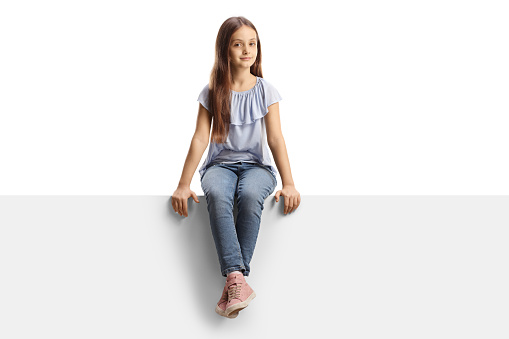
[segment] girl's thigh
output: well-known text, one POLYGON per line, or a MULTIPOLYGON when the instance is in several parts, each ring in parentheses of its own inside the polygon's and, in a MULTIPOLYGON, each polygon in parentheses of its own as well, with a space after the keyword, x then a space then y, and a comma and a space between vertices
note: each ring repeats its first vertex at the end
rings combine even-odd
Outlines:
POLYGON ((276 184, 276 180, 272 174, 266 169, 262 167, 258 166, 253 166, 248 169, 244 170, 239 177, 238 190, 238 196, 244 196, 254 198, 260 198, 264 200, 268 196, 275 190, 276 184))
POLYGON ((201 181, 201 187, 207 198, 229 198, 229 200, 232 200, 235 193, 238 181, 238 177, 236 173, 229 169, 225 167, 219 165, 215 165, 208 168, 204 174, 201 181))

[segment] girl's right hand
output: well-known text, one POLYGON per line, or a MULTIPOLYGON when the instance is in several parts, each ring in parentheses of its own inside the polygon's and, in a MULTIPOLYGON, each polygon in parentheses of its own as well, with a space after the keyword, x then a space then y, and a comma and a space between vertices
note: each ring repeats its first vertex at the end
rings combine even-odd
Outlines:
POLYGON ((187 202, 189 197, 193 197, 194 201, 199 204, 199 201, 196 194, 191 190, 189 186, 178 186, 178 187, 173 194, 171 198, 172 200, 172 205, 176 213, 177 213, 186 217, 188 216, 187 206, 187 202))

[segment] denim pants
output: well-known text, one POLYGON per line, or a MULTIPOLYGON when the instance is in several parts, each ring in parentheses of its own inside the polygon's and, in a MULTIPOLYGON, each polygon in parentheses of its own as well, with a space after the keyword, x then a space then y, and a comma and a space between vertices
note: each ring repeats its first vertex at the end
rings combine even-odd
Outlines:
POLYGON ((250 262, 253 255, 260 227, 261 217, 265 199, 275 190, 277 179, 267 166, 253 163, 238 162, 233 164, 219 163, 213 164, 206 170, 201 179, 201 185, 206 197, 211 229, 220 264, 221 273, 225 278, 231 271, 241 271, 245 277, 250 273, 250 262), (236 199, 237 207, 237 219, 234 223, 234 199, 236 199))

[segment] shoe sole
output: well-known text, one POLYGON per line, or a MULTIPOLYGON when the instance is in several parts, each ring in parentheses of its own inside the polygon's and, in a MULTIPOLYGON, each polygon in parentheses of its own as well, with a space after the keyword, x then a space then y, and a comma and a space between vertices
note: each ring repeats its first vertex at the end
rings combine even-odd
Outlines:
POLYGON ((253 290, 253 293, 244 301, 236 304, 226 309, 224 312, 225 313, 227 317, 231 315, 235 312, 239 311, 247 307, 248 305, 256 296, 255 292, 253 290))
POLYGON ((224 317, 231 318, 236 318, 238 316, 238 312, 232 312, 228 315, 218 306, 216 306, 215 312, 224 317))

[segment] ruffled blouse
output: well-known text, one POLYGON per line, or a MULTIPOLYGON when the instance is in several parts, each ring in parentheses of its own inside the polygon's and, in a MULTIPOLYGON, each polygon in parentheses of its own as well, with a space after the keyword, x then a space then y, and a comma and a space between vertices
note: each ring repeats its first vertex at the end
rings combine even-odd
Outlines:
MULTIPOLYGON (((257 80, 255 86, 247 91, 237 92, 232 90, 230 124, 229 133, 225 143, 220 144, 210 141, 208 155, 199 170, 200 178, 202 178, 207 168, 216 163, 232 163, 240 161, 244 162, 257 163, 267 167, 276 178, 277 170, 273 164, 267 141, 266 129, 264 117, 268 112, 268 107, 282 99, 276 88, 263 78, 256 76, 257 80)), ((209 111, 208 102, 209 89, 207 84, 200 93, 197 100, 209 111)))

